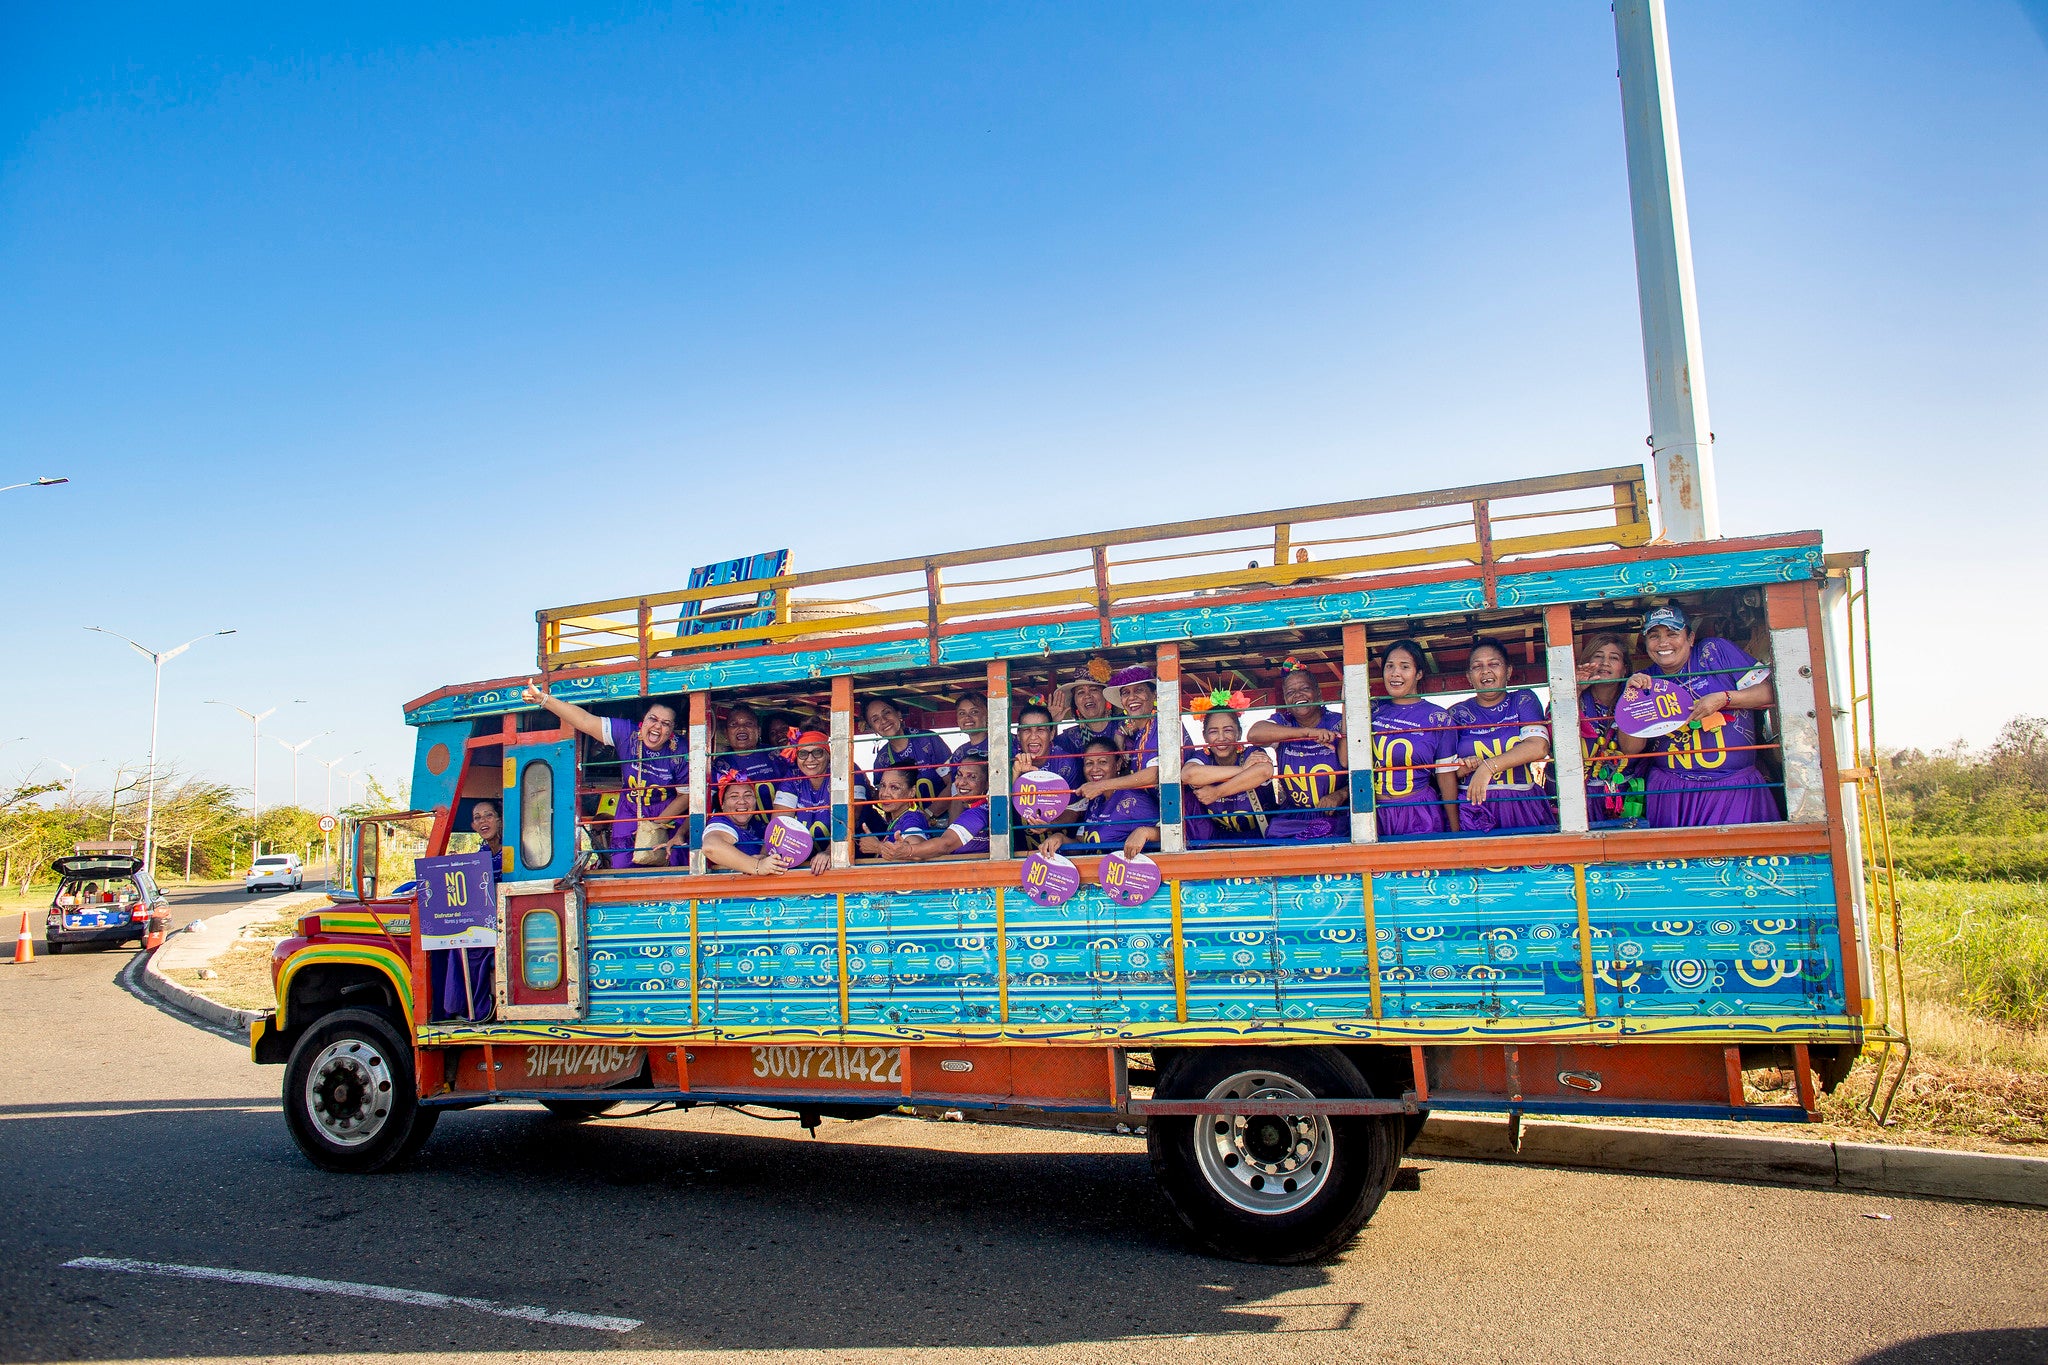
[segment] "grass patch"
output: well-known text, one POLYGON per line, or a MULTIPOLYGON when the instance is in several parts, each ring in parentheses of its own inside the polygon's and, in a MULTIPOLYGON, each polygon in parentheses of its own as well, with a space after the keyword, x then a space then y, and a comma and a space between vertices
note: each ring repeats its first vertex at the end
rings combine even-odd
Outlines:
MULTIPOLYGON (((1934 1004, 2008 1030, 2037 1031, 2048 1026, 2048 884, 1900 878, 1899 891, 1901 922, 1904 933, 1909 1006, 1934 1004)), ((1951 1041, 1960 1041, 1961 1022, 1952 1019, 1946 1027, 1951 1041)), ((2012 1043, 1987 1040, 1981 1046, 2010 1050, 2012 1043)), ((2022 1053, 2038 1059, 2039 1048, 2021 1048, 2022 1053)))
POLYGON ((1982 881, 2001 880, 2037 883, 2048 879, 2048 836, 1957 835, 1940 837, 1894 837, 1893 845, 1894 864, 1920 878, 1982 881))

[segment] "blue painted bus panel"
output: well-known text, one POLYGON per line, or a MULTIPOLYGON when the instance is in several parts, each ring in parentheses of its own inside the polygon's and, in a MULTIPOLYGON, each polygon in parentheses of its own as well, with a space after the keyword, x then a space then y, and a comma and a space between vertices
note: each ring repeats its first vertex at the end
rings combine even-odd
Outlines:
POLYGON ((1093 885, 1084 887, 1062 906, 1044 908, 1018 892, 1006 895, 1006 942, 1010 1022, 1031 1024, 1174 1022, 1176 1006, 1172 961, 1170 899, 1163 890, 1141 907, 1121 907, 1093 885))
MULTIPOLYGON (((1118 906, 1091 884, 1061 907, 1040 907, 1019 893, 1003 897, 1005 983, 998 981, 996 893, 989 888, 847 895, 848 1025, 933 1028, 999 1023, 1005 984, 1010 1024, 1171 1024, 1177 1016, 1168 892, 1135 909, 1118 906)), ((1830 860, 1819 855, 1593 864, 1586 875, 1598 1015, 1611 1019, 1839 1016, 1845 1012, 1830 860)), ((1374 935, 1385 1019, 1502 1021, 1581 1018, 1584 998, 1575 885, 1569 865, 1375 874, 1374 935)), ((1233 1024, 1371 1019, 1371 978, 1362 877, 1330 875, 1190 881, 1181 885, 1188 1021, 1233 1024)), ((700 902, 699 1022, 704 1026, 840 1027, 836 896, 794 896, 700 902)), ((589 907, 589 1023, 689 1025, 689 906, 675 901, 589 907)))
POLYGON ((991 889, 847 895, 848 1012, 853 1023, 892 1025, 994 1024, 1000 1021, 996 892, 991 889))
POLYGON ((762 1025, 837 1027, 844 1023, 839 1008, 837 898, 828 894, 701 901, 698 905, 699 943, 699 1020, 705 1026, 762 1025))
POLYGON ((642 1023, 687 1027, 692 1023, 690 993, 690 905, 679 900, 633 903, 595 903, 585 906, 588 1016, 593 1022, 642 1023))
POLYGON ((1659 597, 1742 585, 1811 579, 1823 575, 1822 549, 1813 547, 1685 556, 1519 574, 1504 574, 1500 580, 1496 600, 1501 608, 1522 607, 1623 598, 1659 597))

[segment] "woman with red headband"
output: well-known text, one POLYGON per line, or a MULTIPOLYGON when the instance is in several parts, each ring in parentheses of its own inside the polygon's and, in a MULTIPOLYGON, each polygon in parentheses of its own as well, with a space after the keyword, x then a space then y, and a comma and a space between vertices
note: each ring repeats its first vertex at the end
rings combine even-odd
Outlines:
MULTIPOLYGON (((819 730, 789 730, 790 746, 783 750, 783 757, 794 767, 794 775, 777 782, 775 804, 777 811, 791 816, 808 827, 812 835, 814 852, 808 864, 813 873, 823 872, 829 864, 832 835, 830 777, 831 760, 828 736, 819 730)), ((866 791, 863 785, 855 794, 864 800, 866 791)))
POLYGON ((707 861, 715 866, 750 875, 776 875, 788 869, 775 854, 762 851, 767 817, 759 809, 754 784, 737 772, 729 771, 720 776, 717 787, 717 803, 721 813, 706 821, 701 847, 707 861))

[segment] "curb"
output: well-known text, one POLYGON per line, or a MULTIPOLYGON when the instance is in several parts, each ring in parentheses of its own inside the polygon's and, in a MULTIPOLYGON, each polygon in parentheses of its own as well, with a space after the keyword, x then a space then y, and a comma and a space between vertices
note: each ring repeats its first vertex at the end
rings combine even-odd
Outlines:
POLYGON ((156 954, 151 952, 141 974, 143 988, 168 1004, 224 1029, 236 1032, 246 1041, 249 1027, 263 1012, 230 1008, 209 999, 171 980, 158 969, 156 954))
POLYGON ((2048 1207, 2048 1159, 1964 1151, 1599 1125, 1524 1121, 1521 1151, 1511 1150, 1505 1121, 1434 1114, 1409 1151, 1414 1156, 1698 1177, 2048 1207))

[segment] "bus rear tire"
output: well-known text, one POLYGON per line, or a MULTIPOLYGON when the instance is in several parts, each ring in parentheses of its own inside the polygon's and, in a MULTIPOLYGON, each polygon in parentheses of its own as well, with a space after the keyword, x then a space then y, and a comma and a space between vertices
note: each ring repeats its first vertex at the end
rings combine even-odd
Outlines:
MULTIPOLYGON (((1404 1137, 1401 1116, 1299 1117, 1259 1116, 1153 1116, 1148 1122, 1148 1146, 1154 1173, 1177 1216, 1199 1242, 1221 1256, 1255 1263, 1292 1264, 1321 1259, 1339 1251, 1372 1216, 1398 1172, 1404 1137)), ((1333 1049, 1301 1048, 1199 1048, 1182 1051, 1160 1079, 1155 1095, 1172 1100, 1281 1097, 1370 1098, 1370 1089, 1354 1064, 1333 1049)))
POLYGON ((285 1068, 282 1103, 292 1136, 309 1160, 323 1169, 343 1173, 367 1173, 389 1168, 417 1151, 431 1132, 439 1113, 418 1106, 410 1045, 386 1017, 370 1010, 344 1009, 322 1016, 299 1036, 285 1068))

